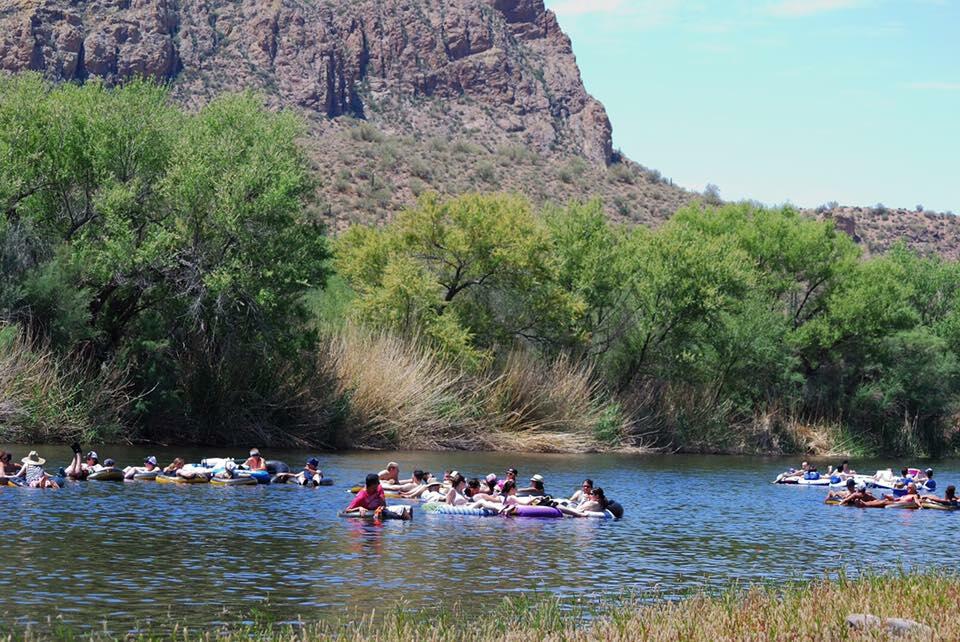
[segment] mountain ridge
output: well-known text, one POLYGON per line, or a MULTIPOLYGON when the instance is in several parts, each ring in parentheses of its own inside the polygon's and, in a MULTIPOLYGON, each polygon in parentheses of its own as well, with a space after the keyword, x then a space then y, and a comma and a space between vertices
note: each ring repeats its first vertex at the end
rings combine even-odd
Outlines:
MULTIPOLYGON (((516 190, 538 203, 600 198, 613 220, 654 226, 699 196, 615 152, 611 125, 604 106, 585 90, 570 40, 541 0, 126 0, 121 1, 18 0, 0 9, 0 70, 11 72, 37 71, 56 81, 102 80, 110 85, 138 75, 170 83, 173 99, 194 108, 223 92, 252 89, 262 94, 271 106, 297 109, 310 124, 306 144, 321 179, 319 214, 338 230, 353 222, 382 223, 428 190, 450 195, 468 191, 516 190)), ((957 258, 960 227, 952 216, 873 208, 838 208, 809 214, 831 217, 870 251, 882 251, 901 238, 920 250, 957 258)))

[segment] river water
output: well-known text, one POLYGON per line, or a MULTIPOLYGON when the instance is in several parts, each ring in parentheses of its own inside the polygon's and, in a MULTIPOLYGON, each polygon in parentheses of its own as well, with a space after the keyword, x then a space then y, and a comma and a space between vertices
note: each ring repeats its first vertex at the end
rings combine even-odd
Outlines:
MULTIPOLYGON (((588 600, 647 591, 672 598, 692 589, 727 586, 730 582, 779 582, 846 570, 933 566, 953 556, 960 515, 936 511, 861 510, 822 505, 825 489, 771 485, 770 480, 793 462, 787 460, 731 457, 442 453, 351 453, 319 455, 324 471, 337 485, 310 490, 292 486, 221 487, 98 482, 70 483, 60 492, 0 487, 3 541, 0 553, 0 621, 26 623, 59 617, 75 625, 96 627, 103 621, 133 625, 172 619, 195 625, 263 617, 284 622, 380 609, 402 601, 405 608, 418 609, 459 602, 469 609, 485 609, 510 594, 533 593, 588 600), (569 496, 587 476, 625 506, 625 520, 543 520, 438 516, 415 512, 413 521, 372 524, 338 518, 336 512, 350 501, 346 488, 393 459, 406 477, 414 467, 440 474, 449 467, 475 477, 517 466, 523 479, 536 472, 545 476, 549 493, 569 496)), ((122 464, 138 463, 149 453, 168 463, 173 457, 240 456, 238 451, 104 447, 98 451, 122 464)), ((960 480, 960 461, 936 464, 940 488, 960 480)), ((39 448, 49 467, 66 464, 70 453, 63 447, 39 448)), ((264 452, 298 466, 310 452, 264 452)), ((885 468, 897 462, 853 462, 860 473, 885 468)), ((32 447, 5 447, 20 458, 32 447)))

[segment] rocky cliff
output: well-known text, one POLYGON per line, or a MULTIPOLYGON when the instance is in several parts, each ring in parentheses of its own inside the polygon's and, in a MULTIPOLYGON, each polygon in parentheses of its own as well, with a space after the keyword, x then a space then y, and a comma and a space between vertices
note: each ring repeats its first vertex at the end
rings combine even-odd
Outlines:
POLYGON ((424 102, 443 98, 450 119, 467 129, 519 134, 518 139, 540 151, 568 150, 600 166, 612 158, 611 128, 603 106, 584 90, 568 38, 539 0, 91 0, 17 0, 0 11, 0 67, 9 71, 39 70, 58 80, 101 78, 111 83, 137 74, 173 81, 177 95, 187 103, 205 99, 223 90, 258 88, 278 103, 322 116, 366 118, 387 110, 396 126, 419 132, 448 128, 422 107, 424 102))
MULTIPOLYGON (((619 156, 613 149, 610 123, 602 105, 585 91, 569 39, 541 0, 4 0, 0 5, 0 70, 15 72, 34 70, 60 81, 102 80, 112 84, 137 75, 170 82, 174 99, 193 107, 225 91, 256 89, 272 106, 298 109, 310 123, 309 145, 321 180, 320 213, 338 228, 352 221, 381 222, 428 190, 451 194, 472 190, 509 190, 523 193, 540 202, 601 197, 612 218, 655 225, 695 196, 654 172, 619 156)), ((909 212, 882 219, 873 210, 845 210, 837 219, 872 249, 884 249, 905 225, 923 249, 956 253, 960 229, 953 217, 899 223, 909 212)))

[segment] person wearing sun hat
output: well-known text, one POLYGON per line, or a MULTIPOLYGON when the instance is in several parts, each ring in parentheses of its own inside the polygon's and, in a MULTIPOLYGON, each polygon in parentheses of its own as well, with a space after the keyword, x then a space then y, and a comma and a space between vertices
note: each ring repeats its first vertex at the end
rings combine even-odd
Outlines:
POLYGON ((47 461, 40 457, 37 451, 30 451, 29 455, 21 460, 22 466, 17 476, 25 479, 25 485, 31 488, 59 488, 59 485, 44 471, 43 466, 47 461))
POLYGON ((155 471, 159 472, 158 461, 155 456, 148 456, 143 461, 143 466, 136 467, 132 466, 127 467, 123 470, 125 479, 133 479, 136 474, 141 473, 150 473, 155 471))
POLYGON ((518 494, 532 497, 545 496, 546 494, 544 486, 544 480, 543 476, 539 474, 535 474, 530 479, 531 486, 518 490, 518 494))

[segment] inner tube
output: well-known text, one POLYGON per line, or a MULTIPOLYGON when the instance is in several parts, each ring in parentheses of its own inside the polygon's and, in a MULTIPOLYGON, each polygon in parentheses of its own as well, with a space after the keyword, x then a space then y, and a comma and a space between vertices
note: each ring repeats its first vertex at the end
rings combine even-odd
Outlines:
POLYGON ((916 504, 917 503, 909 502, 897 502, 895 503, 888 504, 884 507, 890 509, 915 510, 919 508, 916 504))
POLYGON ((271 475, 276 475, 280 473, 287 473, 291 472, 290 468, 285 462, 278 460, 267 460, 265 464, 267 472, 271 475))
POLYGON ((619 519, 623 518, 624 513, 624 509, 622 505, 616 501, 609 501, 607 505, 607 511, 611 513, 615 519, 619 519))
POLYGON ((483 517, 488 516, 495 516, 499 512, 486 508, 478 508, 466 506, 456 506, 439 502, 431 502, 423 505, 422 508, 425 513, 439 515, 454 515, 483 517))
POLYGON ((123 472, 114 468, 105 469, 91 473, 87 477, 87 481, 122 481, 124 477, 123 472))
POLYGON ((264 484, 269 484, 271 480, 271 475, 268 471, 262 470, 255 471, 241 470, 236 470, 238 477, 243 478, 252 479, 255 483, 264 484))
POLYGON ((512 515, 517 517, 540 518, 561 518, 565 515, 557 508, 548 506, 532 506, 518 505, 512 515))
MULTIPOLYGON (((409 506, 386 506, 381 514, 380 519, 385 520, 398 520, 407 521, 412 519, 413 511, 413 507, 409 506)), ((363 516, 355 512, 338 511, 337 515, 342 518, 357 519, 372 521, 377 519, 372 511, 363 516)))
POLYGON ((922 502, 924 510, 925 509, 947 511, 956 511, 960 506, 954 505, 948 505, 926 499, 925 498, 922 502))
POLYGON ((220 486, 254 486, 258 484, 258 482, 253 476, 241 476, 227 479, 214 477, 210 479, 210 484, 220 486))
POLYGON ((163 484, 194 484, 207 483, 210 481, 208 477, 200 475, 192 478, 185 478, 178 475, 161 474, 157 476, 155 482, 163 484))
POLYGON ((146 471, 138 472, 133 475, 133 480, 150 481, 155 481, 159 474, 159 470, 154 470, 152 471, 146 471))

